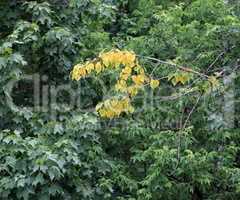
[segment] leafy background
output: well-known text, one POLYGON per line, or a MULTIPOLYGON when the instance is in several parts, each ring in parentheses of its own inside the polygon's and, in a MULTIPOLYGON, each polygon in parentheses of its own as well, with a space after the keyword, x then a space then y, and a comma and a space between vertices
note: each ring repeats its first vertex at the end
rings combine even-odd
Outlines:
MULTIPOLYGON (((178 0, 174 1, 160 0, 51 0, 47 1, 3 0, 0 3, 0 121, 0 199, 44 199, 75 199, 88 200, 93 199, 146 200, 229 199, 240 199, 239 105, 239 75, 238 71, 240 40, 239 1, 207 0, 178 0), (162 80, 160 90, 152 92, 147 89, 141 93, 147 103, 144 107, 141 98, 135 102, 136 109, 143 107, 139 112, 110 121, 99 118, 95 113, 85 110, 95 106, 103 97, 101 89, 91 78, 77 83, 73 82, 68 78, 73 65, 92 58, 103 50, 115 48, 132 50, 141 56, 141 62, 149 73, 153 73, 154 77, 163 77, 170 73, 175 73, 175 69, 147 61, 143 56, 148 56, 177 63, 207 74, 224 71, 224 75, 235 74, 235 79, 221 91, 212 91, 204 95, 194 93, 176 98, 169 98, 170 92, 183 94, 189 88, 178 85, 174 87, 166 81, 162 80), (30 110, 26 107, 33 107, 33 84, 25 80, 19 81, 11 92, 6 85, 11 81, 21 80, 22 76, 35 74, 48 76, 47 80, 40 80, 42 84, 56 86, 70 83, 77 96, 81 97, 81 109, 67 108, 68 94, 60 93, 59 98, 64 105, 65 112, 59 104, 53 105, 51 101, 42 109, 30 110), (224 94, 234 89, 234 109, 224 108, 224 94), (16 110, 10 109, 7 105, 11 98, 22 109, 16 110), (223 113, 234 116, 233 127, 228 127, 228 119, 223 113), (56 117, 52 118, 48 110, 50 106, 56 117), (147 98, 152 95, 154 102, 147 98), (199 97, 199 103, 195 105, 199 97)), ((106 80, 106 85, 110 88, 111 84, 106 80)), ((204 82, 197 83, 204 86, 204 82)))

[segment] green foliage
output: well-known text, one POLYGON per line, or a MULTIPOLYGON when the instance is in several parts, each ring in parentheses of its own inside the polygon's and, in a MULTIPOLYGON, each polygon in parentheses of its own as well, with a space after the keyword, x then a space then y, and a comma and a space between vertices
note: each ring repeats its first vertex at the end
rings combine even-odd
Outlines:
MULTIPOLYGON (((240 32, 239 1, 207 0, 178 0, 174 1, 158 0, 66 0, 33 1, 2 0, 0 4, 0 169, 0 199, 30 199, 123 200, 161 200, 236 199, 240 199, 239 118, 239 77, 238 68, 239 62, 240 32), (69 74, 76 63, 92 59, 102 50, 116 48, 132 50, 138 54, 142 66, 155 78, 161 79, 159 89, 152 91, 147 88, 141 91, 133 102, 136 112, 131 115, 112 120, 101 119, 90 110, 106 97, 101 84, 105 84, 107 89, 115 80, 116 74, 103 74, 101 81, 86 79, 77 84, 70 81, 69 74), (69 96, 63 92, 58 94, 57 103, 50 99, 43 109, 29 109, 34 103, 33 95, 34 85, 31 81, 21 79, 35 74, 49 77, 40 81, 41 85, 40 92, 44 90, 44 85, 56 86, 66 84, 71 85, 71 90, 81 102, 80 110, 68 104, 69 96), (223 95, 235 86, 235 123, 232 129, 226 127, 228 122, 223 115, 223 95), (178 64, 209 76, 210 85, 205 78, 179 71, 174 67, 146 59, 146 56, 178 64), (235 73, 235 77, 230 88, 222 83, 221 77, 235 73), (9 104, 12 98, 19 109, 11 109, 9 104), (18 81, 11 90, 9 83, 18 81), (216 80, 216 76, 220 78, 220 83, 216 80)), ((46 92, 40 95, 40 99, 46 98, 46 92)), ((47 88, 48 93, 52 88, 47 88)))

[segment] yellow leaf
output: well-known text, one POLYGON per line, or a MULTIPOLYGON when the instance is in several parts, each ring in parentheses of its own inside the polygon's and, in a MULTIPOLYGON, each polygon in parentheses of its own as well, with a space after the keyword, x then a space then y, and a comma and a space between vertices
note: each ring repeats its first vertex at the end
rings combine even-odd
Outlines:
POLYGON ((128 88, 128 92, 131 97, 132 97, 136 96, 138 92, 138 88, 136 86, 132 86, 128 88))
POLYGON ((142 75, 135 75, 131 77, 133 78, 132 79, 135 84, 138 85, 138 86, 143 84, 144 82, 144 78, 146 78, 142 75))
POLYGON ((103 67, 100 62, 97 62, 95 65, 95 69, 97 73, 100 73, 102 71, 103 67))
POLYGON ((85 68, 86 68, 87 73, 90 73, 93 69, 94 71, 94 64, 92 63, 88 63, 90 64, 87 64, 85 68))
POLYGON ((153 78, 150 82, 150 86, 153 90, 154 89, 158 87, 160 83, 159 80, 153 80, 153 78))
POLYGON ((100 110, 102 108, 103 104, 104 103, 99 103, 98 105, 97 103, 95 110, 96 108, 96 111, 100 110))

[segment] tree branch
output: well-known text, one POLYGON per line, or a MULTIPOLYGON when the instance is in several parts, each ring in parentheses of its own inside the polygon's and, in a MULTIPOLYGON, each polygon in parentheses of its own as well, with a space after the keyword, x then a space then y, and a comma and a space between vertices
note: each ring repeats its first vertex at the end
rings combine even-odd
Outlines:
POLYGON ((177 64, 168 62, 166 61, 161 60, 156 58, 145 56, 140 56, 138 57, 146 58, 146 59, 158 62, 158 63, 168 65, 176 68, 182 71, 183 71, 195 74, 204 78, 207 78, 208 80, 209 76, 208 75, 201 73, 190 68, 181 66, 177 64))

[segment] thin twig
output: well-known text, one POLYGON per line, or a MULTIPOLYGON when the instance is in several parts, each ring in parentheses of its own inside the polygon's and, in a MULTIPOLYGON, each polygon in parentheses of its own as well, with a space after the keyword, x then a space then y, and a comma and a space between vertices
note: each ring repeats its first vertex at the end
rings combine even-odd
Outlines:
POLYGON ((207 73, 210 69, 211 68, 215 65, 215 64, 226 52, 224 51, 220 53, 216 58, 209 66, 207 69, 207 73))
POLYGON ((185 121, 184 125, 183 125, 182 129, 185 129, 188 122, 192 114, 196 108, 202 96, 203 95, 199 95, 199 96, 195 104, 191 110, 186 120, 185 121))

